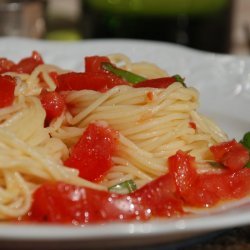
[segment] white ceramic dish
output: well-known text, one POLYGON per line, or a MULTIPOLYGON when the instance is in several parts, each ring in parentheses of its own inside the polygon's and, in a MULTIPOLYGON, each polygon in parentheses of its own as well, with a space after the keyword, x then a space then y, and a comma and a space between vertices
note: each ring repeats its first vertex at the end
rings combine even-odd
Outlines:
MULTIPOLYGON (((0 38, 0 57, 7 57, 14 60, 18 60, 30 54, 33 49, 40 52, 47 63, 55 64, 68 69, 83 70, 83 57, 89 55, 104 55, 112 53, 124 53, 135 61, 149 61, 155 63, 172 74, 179 74, 185 77, 188 85, 198 88, 201 95, 200 100, 201 104, 200 111, 213 119, 232 137, 240 139, 245 132, 250 130, 250 57, 237 57, 225 55, 220 55, 193 50, 166 43, 130 40, 98 40, 69 43, 48 42, 13 38, 0 38)), ((0 224, 0 244, 7 244, 14 241, 18 241, 28 245, 37 249, 44 244, 51 247, 53 242, 61 242, 55 248, 65 248, 69 243, 70 249, 82 246, 100 247, 107 246, 113 246, 138 245, 167 242, 171 242, 206 233, 227 228, 246 225, 250 223, 250 204, 245 199, 213 210, 209 210, 199 215, 177 219, 155 220, 144 223, 118 223, 102 225, 96 225, 80 227, 68 226, 16 225, 6 223, 0 224)))

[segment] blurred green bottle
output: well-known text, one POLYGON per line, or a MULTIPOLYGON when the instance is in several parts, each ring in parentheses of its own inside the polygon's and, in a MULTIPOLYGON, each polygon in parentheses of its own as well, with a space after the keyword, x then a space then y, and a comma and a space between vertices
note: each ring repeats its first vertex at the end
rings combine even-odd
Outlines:
POLYGON ((84 22, 84 38, 130 38, 156 40, 172 42, 203 50, 226 53, 230 50, 230 32, 232 4, 232 0, 83 0, 84 22))

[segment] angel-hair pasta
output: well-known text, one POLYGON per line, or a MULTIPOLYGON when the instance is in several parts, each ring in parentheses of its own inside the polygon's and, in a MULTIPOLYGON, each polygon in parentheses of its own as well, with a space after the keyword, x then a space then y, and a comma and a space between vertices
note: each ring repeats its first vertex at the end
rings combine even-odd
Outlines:
MULTIPOLYGON (((68 108, 57 118, 52 120, 48 126, 44 126, 46 114, 39 97, 42 89, 53 92, 56 88, 56 83, 49 73, 54 72, 61 74, 67 72, 55 66, 43 64, 36 67, 30 74, 8 72, 4 75, 10 75, 16 79, 15 97, 12 105, 0 109, 0 219, 6 220, 24 215, 28 212, 32 202, 32 194, 37 187, 47 181, 61 181, 100 190, 105 190, 109 187, 127 180, 133 179, 139 187, 168 172, 167 158, 180 149, 193 155, 201 167, 212 158, 208 146, 227 140, 226 135, 210 120, 197 112, 199 104, 199 95, 197 90, 191 87, 185 87, 180 82, 176 82, 165 88, 157 88, 147 87, 137 88, 127 85, 116 86, 104 92, 89 90, 83 90, 61 91, 68 108), (78 171, 62 164, 69 156, 72 148, 79 139, 90 123, 103 123, 111 127, 119 133, 118 149, 112 158, 113 166, 98 183, 90 182, 78 176, 78 171), (195 127, 190 125, 195 123, 195 127)), ((125 69, 149 78, 158 78, 168 75, 152 63, 133 63, 124 55, 117 54, 108 56, 112 62, 125 69)))

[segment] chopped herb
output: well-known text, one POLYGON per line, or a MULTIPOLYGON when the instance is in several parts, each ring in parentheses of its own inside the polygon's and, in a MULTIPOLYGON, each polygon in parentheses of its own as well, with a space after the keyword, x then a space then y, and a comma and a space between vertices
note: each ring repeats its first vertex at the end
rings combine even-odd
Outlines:
POLYGON ((246 147, 246 148, 250 150, 250 131, 246 133, 245 134, 243 137, 243 139, 239 142, 246 147))
POLYGON ((120 77, 130 83, 134 84, 147 80, 147 79, 141 76, 125 70, 118 68, 112 64, 108 62, 103 62, 102 64, 101 62, 101 67, 105 70, 110 72, 114 74, 119 77, 120 77))
POLYGON ((213 167, 223 167, 223 165, 217 162, 213 161, 209 162, 209 164, 213 167))
POLYGON ((108 188, 109 191, 112 192, 122 194, 130 193, 136 190, 137 188, 137 187, 134 181, 132 180, 129 180, 125 181, 121 183, 115 185, 108 188))
POLYGON ((178 75, 174 75, 171 77, 175 78, 176 81, 182 83, 183 86, 186 87, 187 87, 184 81, 185 81, 185 78, 184 78, 177 74, 178 75))
POLYGON ((248 162, 245 166, 245 168, 250 168, 250 162, 248 162))

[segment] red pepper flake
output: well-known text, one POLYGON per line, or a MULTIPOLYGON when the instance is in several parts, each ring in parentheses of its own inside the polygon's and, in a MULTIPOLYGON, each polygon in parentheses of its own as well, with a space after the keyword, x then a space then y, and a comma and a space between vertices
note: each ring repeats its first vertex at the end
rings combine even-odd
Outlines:
POLYGON ((197 126, 196 127, 196 123, 192 122, 189 122, 189 126, 195 130, 196 130, 197 126))
POLYGON ((147 100, 151 102, 152 101, 153 101, 154 96, 152 91, 148 91, 150 92, 147 92, 147 100))

